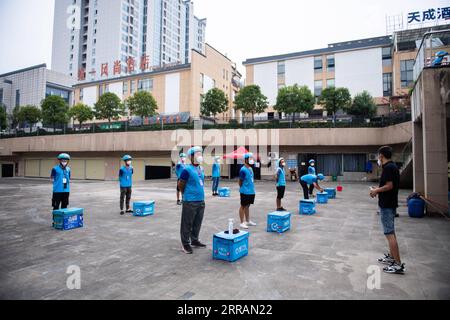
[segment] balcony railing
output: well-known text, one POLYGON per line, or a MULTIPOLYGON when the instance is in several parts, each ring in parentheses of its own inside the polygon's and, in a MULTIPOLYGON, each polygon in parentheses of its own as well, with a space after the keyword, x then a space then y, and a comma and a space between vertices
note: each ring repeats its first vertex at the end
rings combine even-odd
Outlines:
POLYGON ((413 74, 414 81, 416 81, 420 75, 423 69, 427 67, 431 67, 443 65, 450 65, 450 29, 431 31, 424 34, 416 56, 414 65, 413 74), (441 56, 435 54, 442 52, 441 56))

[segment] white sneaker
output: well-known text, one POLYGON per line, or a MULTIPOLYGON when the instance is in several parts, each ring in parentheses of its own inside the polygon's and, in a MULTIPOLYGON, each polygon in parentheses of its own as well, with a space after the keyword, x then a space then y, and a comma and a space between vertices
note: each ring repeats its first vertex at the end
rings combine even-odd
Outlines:
POLYGON ((248 226, 245 222, 240 224, 240 228, 244 229, 248 229, 248 226))
POLYGON ((256 226, 256 223, 255 223, 251 221, 247 222, 247 225, 250 226, 256 226))

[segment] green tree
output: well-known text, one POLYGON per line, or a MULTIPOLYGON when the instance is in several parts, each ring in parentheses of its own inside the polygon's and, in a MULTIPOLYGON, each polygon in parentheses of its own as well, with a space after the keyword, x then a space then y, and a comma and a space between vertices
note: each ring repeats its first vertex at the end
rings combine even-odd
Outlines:
POLYGON ((59 96, 52 95, 47 97, 43 100, 41 104, 42 116, 44 124, 51 124, 55 130, 57 124, 67 124, 69 117, 68 115, 69 107, 65 100, 59 96))
POLYGON ((276 105, 274 108, 277 111, 292 115, 292 123, 296 122, 295 121, 295 113, 309 113, 313 110, 315 101, 314 97, 310 89, 306 86, 301 86, 295 85, 286 87, 280 89, 278 93, 276 105))
POLYGON ((347 88, 342 88, 328 87, 323 90, 321 95, 319 98, 319 102, 325 109, 329 113, 333 114, 333 125, 335 122, 336 117, 335 115, 337 111, 342 109, 346 110, 351 103, 351 96, 347 88))
POLYGON ((367 118, 373 117, 376 113, 376 105, 374 100, 368 91, 364 91, 361 93, 356 95, 353 100, 352 104, 346 108, 347 113, 351 115, 359 116, 363 116, 367 118))
POLYGON ((7 128, 7 115, 6 110, 2 104, 0 104, 0 131, 3 130, 7 128))
POLYGON ((129 110, 131 115, 135 115, 144 118, 153 116, 157 114, 157 103, 155 99, 152 94, 146 91, 138 91, 132 96, 127 99, 125 103, 129 110))
POLYGON ((224 92, 217 88, 211 88, 206 94, 201 104, 201 114, 207 116, 211 116, 211 115, 215 118, 216 114, 220 114, 226 112, 228 109, 228 104, 229 102, 224 92))
POLYGON ((18 117, 19 121, 23 123, 24 122, 28 123, 30 126, 30 134, 32 131, 32 127, 37 123, 42 120, 42 115, 41 111, 38 107, 30 105, 28 105, 20 108, 18 115, 18 117))
POLYGON ((20 122, 19 118, 20 106, 16 106, 13 110, 12 114, 10 116, 10 121, 12 125, 13 128, 17 128, 20 122))
POLYGON ((240 90, 236 96, 235 95, 235 100, 236 110, 241 110, 245 114, 252 114, 252 124, 254 124, 254 113, 261 113, 265 111, 268 106, 268 102, 267 97, 262 94, 259 86, 255 85, 249 85, 240 90))
POLYGON ((81 129, 83 123, 94 118, 94 113, 89 106, 86 105, 81 103, 79 103, 70 108, 68 114, 68 115, 79 122, 79 128, 81 129))
POLYGON ((95 114, 96 118, 102 120, 107 119, 111 129, 111 120, 118 120, 121 116, 125 115, 125 107, 118 96, 116 94, 108 92, 108 93, 103 94, 95 104, 95 114))

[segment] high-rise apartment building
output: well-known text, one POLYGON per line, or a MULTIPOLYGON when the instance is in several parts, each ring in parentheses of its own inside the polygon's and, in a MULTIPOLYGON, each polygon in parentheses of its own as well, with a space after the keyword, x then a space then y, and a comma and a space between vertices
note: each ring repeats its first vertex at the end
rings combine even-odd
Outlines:
POLYGON ((81 81, 115 77, 137 73, 166 65, 190 63, 191 48, 204 54, 206 20, 194 16, 194 6, 191 1, 173 0, 56 0, 55 6, 52 69, 74 77, 81 81))

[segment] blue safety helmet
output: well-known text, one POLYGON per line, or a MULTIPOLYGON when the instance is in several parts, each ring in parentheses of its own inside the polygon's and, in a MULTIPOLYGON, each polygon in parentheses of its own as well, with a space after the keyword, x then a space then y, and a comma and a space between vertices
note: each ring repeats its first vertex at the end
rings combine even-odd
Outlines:
POLYGON ((253 158, 253 153, 249 153, 251 152, 244 154, 243 158, 246 159, 253 158))
POLYGON ((189 156, 193 156, 195 153, 199 152, 203 152, 203 149, 201 147, 195 146, 197 147, 193 147, 189 149, 187 153, 189 156))
POLYGON ((124 155, 126 156, 123 156, 122 160, 125 161, 133 160, 131 159, 133 158, 129 155, 124 155))
POLYGON ((58 155, 57 159, 60 160, 69 160, 71 159, 69 154, 63 153, 62 153, 58 155))
POLYGON ((324 175, 320 173, 317 175, 317 178, 321 181, 325 179, 324 175))
POLYGON ((277 165, 279 168, 280 166, 281 161, 285 161, 284 158, 280 158, 279 160, 278 158, 277 165))
POLYGON ((312 158, 309 162, 309 164, 315 163, 315 160, 313 159, 312 158))

